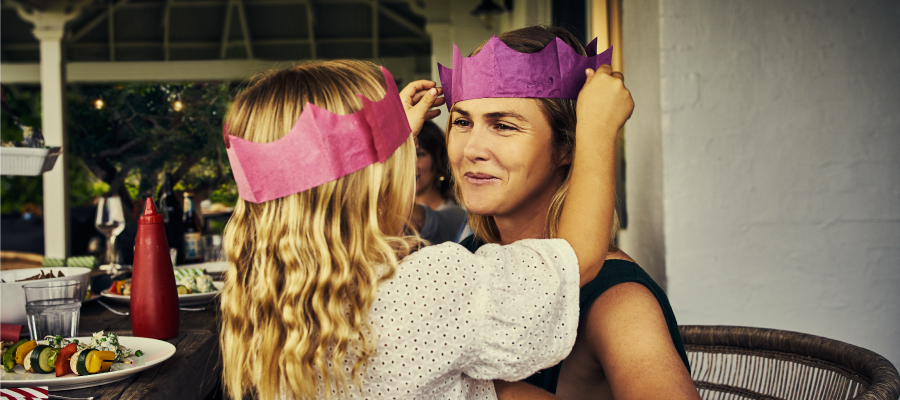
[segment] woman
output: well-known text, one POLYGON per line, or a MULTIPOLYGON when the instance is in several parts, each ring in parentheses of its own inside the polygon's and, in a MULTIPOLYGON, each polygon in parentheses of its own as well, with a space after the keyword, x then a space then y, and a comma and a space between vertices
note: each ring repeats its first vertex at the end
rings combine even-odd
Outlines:
MULTIPOLYGON (((591 231, 574 221, 576 216, 609 230, 614 182, 590 169, 573 171, 572 188, 584 192, 583 198, 572 198, 564 210, 559 236, 565 240, 533 240, 506 246, 492 246, 475 256, 456 243, 423 248, 411 254, 419 240, 401 236, 414 202, 414 137, 438 93, 429 87, 422 96, 414 86, 399 94, 388 71, 369 63, 357 61, 309 62, 267 74, 237 97, 227 117, 225 144, 241 197, 226 228, 224 247, 230 263, 221 297, 223 380, 229 398, 283 398, 496 398, 492 379, 518 380, 562 359, 572 346, 577 318, 576 295, 581 272, 590 274, 600 268, 607 252, 578 239, 591 231)), ((622 94, 610 75, 599 72, 585 84, 585 100, 605 103, 622 94)), ((614 135, 579 138, 579 146, 609 157, 614 135)), ((583 121, 616 130, 624 123, 624 111, 583 121)))
MULTIPOLYGON (((491 97, 469 99, 452 104, 448 130, 448 151, 458 193, 469 213, 469 225, 475 233, 461 243, 476 253, 486 243, 509 244, 523 239, 556 237, 562 205, 571 198, 570 182, 577 137, 590 132, 580 131, 580 119, 592 112, 603 113, 607 110, 587 106, 570 98, 532 98, 491 97)), ((576 343, 571 354, 560 364, 530 378, 530 382, 566 399, 595 398, 634 399, 667 398, 698 399, 698 394, 689 376, 689 366, 675 319, 665 294, 633 260, 614 245, 615 228, 594 238, 610 250, 600 272, 589 277, 581 290, 581 318, 576 343)), ((562 28, 528 27, 499 35, 503 43, 519 53, 536 53, 559 38, 583 57, 587 54, 575 37, 562 28)), ((454 92, 459 83, 454 81, 450 84, 454 92)), ((443 82, 445 94, 449 82, 443 82)), ((498 390, 505 385, 497 382, 498 390)))
POLYGON ((438 244, 449 241, 455 242, 466 219, 466 212, 458 206, 452 195, 452 181, 448 164, 444 134, 436 124, 430 121, 426 121, 416 139, 416 200, 422 220, 419 231, 422 238, 433 244, 438 244))

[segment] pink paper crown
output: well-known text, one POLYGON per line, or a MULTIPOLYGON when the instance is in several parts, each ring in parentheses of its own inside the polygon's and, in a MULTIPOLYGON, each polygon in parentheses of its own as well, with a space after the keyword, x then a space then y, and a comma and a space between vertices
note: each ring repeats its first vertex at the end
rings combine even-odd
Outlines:
POLYGON ((441 82, 448 110, 456 102, 472 99, 509 97, 518 98, 557 98, 576 99, 586 79, 585 68, 597 69, 601 65, 611 63, 612 47, 597 56, 596 49, 596 38, 585 49, 588 56, 582 56, 558 37, 537 53, 522 53, 510 48, 494 35, 483 47, 479 53, 470 57, 463 57, 455 43, 453 47, 453 69, 438 65, 441 82))
POLYGON ((241 198, 254 203, 260 203, 298 193, 342 177, 377 162, 384 162, 409 136, 411 132, 397 87, 389 71, 381 66, 387 89, 384 99, 374 102, 360 94, 364 107, 351 115, 337 115, 310 103, 306 104, 298 120, 286 136, 270 143, 256 143, 227 134, 227 123, 223 135, 232 170, 241 198))

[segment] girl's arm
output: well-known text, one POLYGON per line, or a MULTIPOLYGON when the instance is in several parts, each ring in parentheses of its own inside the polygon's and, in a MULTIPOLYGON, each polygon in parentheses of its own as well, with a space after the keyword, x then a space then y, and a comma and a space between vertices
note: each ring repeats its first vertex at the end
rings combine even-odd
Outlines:
POLYGON ((577 108, 576 145, 570 173, 570 184, 564 207, 561 214, 558 237, 566 239, 576 253, 580 268, 582 286, 592 280, 600 269, 606 258, 613 215, 615 196, 615 155, 618 132, 631 115, 634 105, 630 92, 625 87, 621 73, 611 71, 610 65, 602 65, 596 71, 586 70, 587 80, 578 97, 577 108))

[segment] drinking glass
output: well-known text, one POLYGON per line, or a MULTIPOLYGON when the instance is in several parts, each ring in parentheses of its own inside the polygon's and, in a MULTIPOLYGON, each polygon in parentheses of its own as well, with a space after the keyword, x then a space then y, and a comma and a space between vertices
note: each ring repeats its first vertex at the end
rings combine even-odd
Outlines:
POLYGON ((27 322, 31 340, 42 340, 49 335, 61 335, 65 337, 72 337, 77 336, 80 317, 80 309, 83 297, 82 282, 75 280, 65 280, 61 281, 45 281, 22 285, 25 293, 27 322))
POLYGON ((121 200, 118 196, 106 196, 98 198, 95 222, 95 226, 107 239, 107 268, 111 273, 116 267, 116 261, 115 242, 116 238, 125 228, 125 220, 121 200))

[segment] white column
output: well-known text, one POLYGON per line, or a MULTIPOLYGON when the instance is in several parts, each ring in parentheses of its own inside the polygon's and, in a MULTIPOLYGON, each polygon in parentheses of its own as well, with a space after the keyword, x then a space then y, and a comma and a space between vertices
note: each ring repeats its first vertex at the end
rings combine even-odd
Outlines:
POLYGON ((40 68, 42 99, 42 128, 46 144, 50 146, 62 146, 62 152, 53 169, 43 175, 43 192, 44 234, 45 256, 56 258, 67 258, 70 252, 69 184, 67 175, 68 169, 68 152, 65 129, 65 64, 63 49, 64 23, 57 26, 36 27, 34 33, 40 42, 40 68))
POLYGON ((40 42, 40 72, 42 95, 42 130, 47 146, 62 146, 62 151, 53 169, 43 175, 43 204, 45 247, 45 257, 66 258, 70 252, 69 188, 67 174, 68 153, 65 130, 65 61, 63 49, 66 23, 76 17, 84 6, 89 4, 91 0, 53 2, 47 9, 40 11, 28 11, 19 6, 15 7, 21 18, 34 24, 33 34, 40 42))

